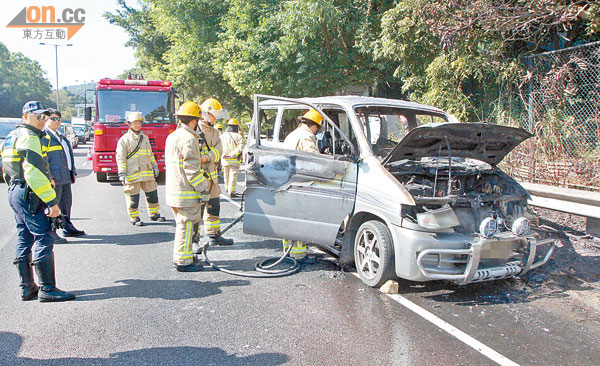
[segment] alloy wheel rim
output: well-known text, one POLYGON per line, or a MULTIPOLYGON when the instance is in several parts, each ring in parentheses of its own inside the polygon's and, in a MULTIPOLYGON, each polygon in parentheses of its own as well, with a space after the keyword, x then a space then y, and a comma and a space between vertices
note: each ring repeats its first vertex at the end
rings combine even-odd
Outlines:
POLYGON ((369 229, 364 229, 360 234, 360 238, 357 246, 358 262, 358 269, 364 277, 370 280, 376 276, 380 268, 380 260, 379 241, 377 235, 369 229))

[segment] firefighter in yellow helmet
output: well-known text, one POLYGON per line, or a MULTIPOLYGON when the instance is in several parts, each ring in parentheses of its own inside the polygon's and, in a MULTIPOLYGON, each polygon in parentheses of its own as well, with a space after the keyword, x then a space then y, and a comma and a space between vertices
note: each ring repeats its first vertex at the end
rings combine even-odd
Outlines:
POLYGON ((216 125, 215 123, 215 127, 219 132, 221 135, 223 132, 223 125, 221 123, 217 123, 216 125))
MULTIPOLYGON (((210 198, 204 206, 204 214, 203 218, 205 226, 205 232, 209 235, 211 245, 231 245, 234 243, 233 239, 227 239, 221 236, 220 225, 220 197, 221 192, 218 180, 218 168, 223 152, 221 140, 219 136, 219 132, 213 126, 218 119, 227 119, 228 115, 220 103, 220 102, 213 98, 209 98, 200 105, 201 111, 201 116, 199 124, 200 134, 201 164, 202 169, 209 175, 208 183, 210 192, 210 198)), ((198 255, 201 251, 200 246, 195 246, 194 253, 198 255)))
MULTIPOLYGON (((284 147, 288 149, 303 151, 308 152, 319 153, 316 135, 322 127, 324 117, 318 111, 311 109, 302 116, 298 118, 299 123, 298 127, 287 136, 284 141, 284 147)), ((294 258, 308 264, 312 262, 307 256, 305 243, 300 241, 293 241, 284 239, 283 242, 284 252, 292 245, 290 255, 294 258)))
POLYGON ((196 272, 203 269, 202 264, 196 260, 192 252, 192 239, 195 233, 194 226, 199 224, 202 219, 203 202, 207 201, 210 197, 208 184, 209 180, 205 172, 201 167, 201 161, 198 126, 200 115, 200 107, 192 101, 188 101, 181 105, 176 115, 178 122, 178 128, 167 137, 165 148, 166 186, 166 202, 172 209, 175 217, 176 225, 173 254, 173 267, 180 272, 196 272))
POLYGON ((141 130, 144 118, 140 112, 131 112, 127 117, 126 121, 129 126, 129 130, 118 140, 116 151, 116 160, 118 167, 119 180, 123 183, 131 224, 138 226, 143 226, 144 224, 139 217, 139 213, 138 209, 140 200, 140 191, 144 192, 146 197, 150 219, 154 221, 164 222, 166 219, 159 214, 159 205, 156 179, 159 174, 158 165, 153 154, 149 139, 141 130))
POLYGON ((222 133, 220 137, 223 148, 223 155, 221 162, 223 169, 224 184, 226 188, 226 192, 233 198, 237 197, 236 189, 238 173, 241 163, 244 144, 242 136, 239 132, 239 123, 237 119, 233 118, 228 121, 226 132, 222 133))

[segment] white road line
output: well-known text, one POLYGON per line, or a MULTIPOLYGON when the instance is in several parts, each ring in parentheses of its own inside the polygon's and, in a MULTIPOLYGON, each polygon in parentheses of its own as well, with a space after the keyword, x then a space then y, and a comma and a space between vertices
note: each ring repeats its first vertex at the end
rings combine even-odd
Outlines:
MULTIPOLYGON (((446 332, 491 360, 503 366, 518 366, 520 365, 511 360, 450 324, 404 297, 398 294, 383 294, 400 304, 446 332)), ((353 275, 360 279, 359 275, 353 271, 353 275)))
MULTIPOLYGON (((503 366, 518 366, 520 365, 511 360, 450 324, 404 297, 398 294, 384 294, 401 305, 412 311, 459 340, 491 360, 503 366)), ((224 195, 220 196, 239 208, 241 205, 224 195)), ((360 279, 359 275, 353 271, 353 275, 360 279)))

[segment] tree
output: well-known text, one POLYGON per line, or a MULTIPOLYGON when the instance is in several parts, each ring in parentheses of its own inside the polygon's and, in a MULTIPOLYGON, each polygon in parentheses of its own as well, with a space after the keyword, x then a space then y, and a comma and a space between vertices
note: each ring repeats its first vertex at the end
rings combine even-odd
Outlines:
POLYGON ((496 101, 500 92, 507 89, 517 90, 526 71, 518 58, 522 55, 571 46, 579 42, 597 39, 598 3, 586 1, 561 1, 539 0, 511 1, 506 0, 444 1, 406 0, 399 3, 384 15, 382 37, 375 42, 375 55, 384 62, 396 62, 395 75, 403 79, 405 91, 409 93, 411 99, 445 108, 459 117, 468 120, 489 120, 497 110, 496 101))
POLYGON ((0 43, 0 116, 7 117, 21 117, 23 104, 30 100, 38 100, 47 105, 51 105, 49 97, 52 91, 50 82, 46 78, 42 69, 38 62, 30 59, 19 53, 13 53, 9 51, 3 43, 0 43))

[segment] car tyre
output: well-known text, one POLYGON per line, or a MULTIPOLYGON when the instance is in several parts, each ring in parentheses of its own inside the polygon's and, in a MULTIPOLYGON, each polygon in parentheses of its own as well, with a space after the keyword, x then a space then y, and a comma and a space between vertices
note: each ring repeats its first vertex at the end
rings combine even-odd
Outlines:
POLYGON ((389 280, 395 278, 394 257, 393 245, 391 235, 387 226, 382 222, 375 220, 371 220, 362 224, 359 228, 355 238, 354 253, 356 269, 362 281, 367 285, 371 287, 379 287, 389 280))
POLYGON ((106 182, 107 180, 107 174, 102 172, 96 172, 96 178, 97 182, 106 182))

